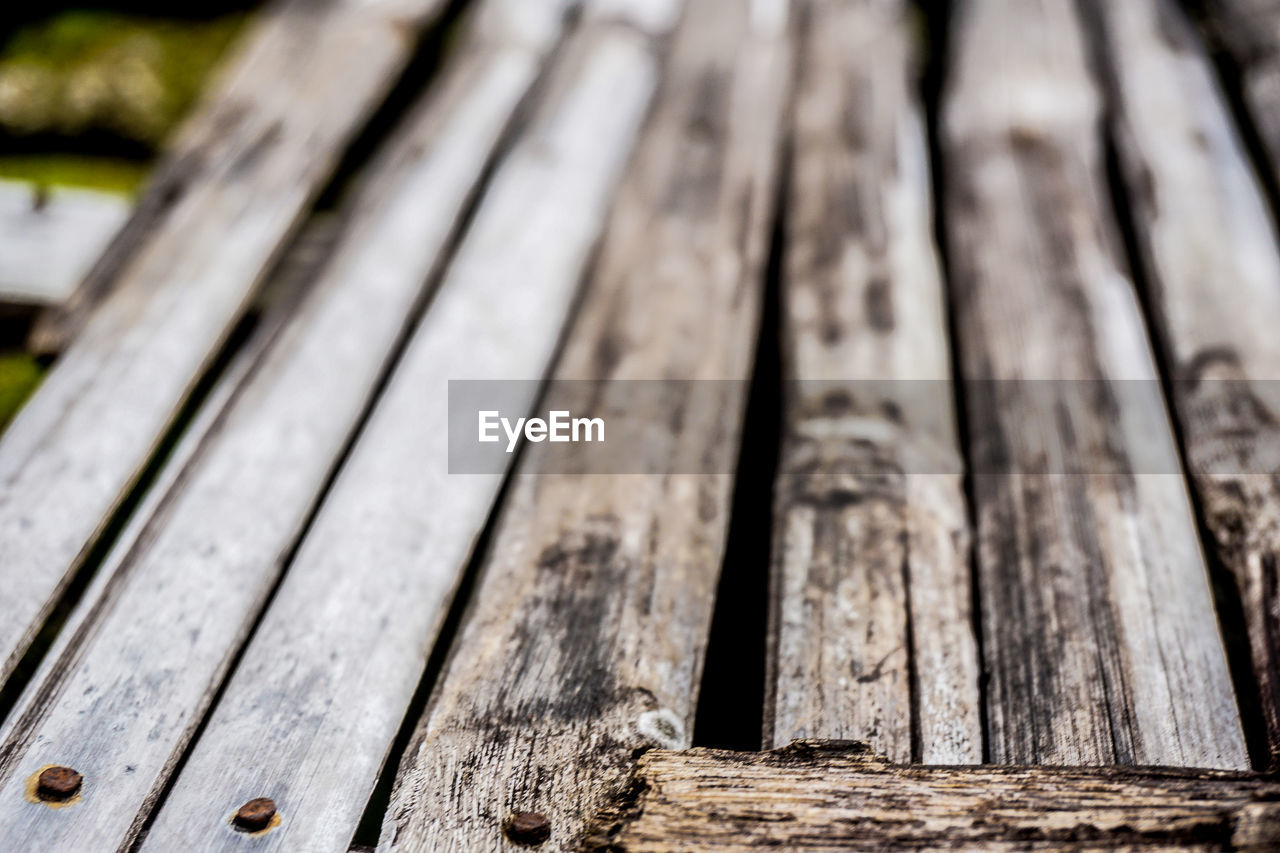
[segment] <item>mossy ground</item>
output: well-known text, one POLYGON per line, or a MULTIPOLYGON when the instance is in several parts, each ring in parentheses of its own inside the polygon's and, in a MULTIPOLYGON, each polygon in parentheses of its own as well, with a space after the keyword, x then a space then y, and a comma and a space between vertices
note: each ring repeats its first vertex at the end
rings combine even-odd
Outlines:
POLYGON ((23 403, 35 389, 43 375, 44 369, 31 355, 21 352, 2 352, 0 356, 0 430, 4 429, 23 403))
MULTIPOLYGON (((159 150, 200 97, 211 73, 248 18, 248 12, 235 9, 202 16, 161 17, 139 12, 73 8, 31 18, 8 33, 0 33, 0 179, 24 180, 43 186, 75 186, 133 195, 141 187, 159 150)), ((45 369, 35 358, 15 348, 17 341, 0 341, 0 431, 39 384, 45 369)))
POLYGON ((63 153, 43 154, 0 155, 0 179, 27 181, 42 186, 74 186, 127 195, 135 195, 150 172, 150 163, 126 159, 63 153))
POLYGON ((234 13, 203 20, 175 20, 96 10, 70 10, 26 24, 14 31, 0 53, 0 128, 13 138, 34 135, 73 138, 94 135, 145 151, 155 152, 201 94, 209 73, 243 24, 244 14, 234 13))

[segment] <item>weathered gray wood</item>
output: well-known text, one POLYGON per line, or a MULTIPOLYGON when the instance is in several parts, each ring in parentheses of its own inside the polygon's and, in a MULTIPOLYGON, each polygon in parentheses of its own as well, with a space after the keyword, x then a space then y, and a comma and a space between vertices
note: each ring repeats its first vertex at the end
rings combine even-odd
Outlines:
POLYGON ((971 622, 968 532, 954 417, 943 288, 933 241, 929 168, 921 111, 913 94, 904 4, 818 1, 808 3, 793 121, 794 162, 789 205, 784 327, 787 401, 776 522, 774 647, 766 723, 773 746, 808 737, 866 740, 898 762, 913 759, 913 725, 918 734, 917 759, 935 763, 969 763, 983 758, 976 645, 971 622))
POLYGON ((1217 33, 1226 47, 1240 71, 1244 99, 1262 142, 1273 177, 1280 179, 1280 0, 1202 0, 1201 4, 1207 11, 1217 33))
MULTIPOLYGON (((575 849, 589 813, 623 783, 637 747, 688 745, 726 529, 732 478, 726 474, 572 475, 538 468, 536 454, 523 461, 501 514, 463 630, 402 762, 379 849, 451 851, 508 850, 503 825, 515 811, 540 811, 551 818, 547 850, 575 849)), ((555 374, 558 379, 718 379, 680 397, 683 424, 672 427, 659 412, 651 427, 669 429, 676 458, 711 459, 709 471, 729 471, 734 461, 760 305, 782 109, 790 70, 786 3, 692 1, 674 40, 661 95, 619 198, 597 268, 555 374)), ((625 400, 615 414, 627 418, 625 400)))
POLYGON ((184 184, 168 215, 124 269, 114 289, 7 430, 0 444, 0 580, 0 678, 7 676, 99 532, 147 460, 178 407, 223 340, 308 203, 330 175, 343 148, 387 90, 410 53, 413 35, 443 6, 441 0, 340 0, 320 4, 290 0, 270 7, 213 97, 200 110, 178 145, 184 184))
POLYGON ((1272 475, 1280 461, 1280 300, 1280 249, 1265 199, 1203 49, 1177 5, 1166 0, 1136 0, 1122 4, 1095 3, 1100 41, 1108 47, 1106 65, 1116 107, 1114 128, 1154 315, 1174 375, 1170 384, 1193 477, 1219 554, 1235 577, 1242 600, 1272 760, 1280 758, 1280 597, 1276 580, 1280 540, 1280 485, 1272 475))
POLYGON ((972 448, 984 654, 990 677, 988 696, 990 754, 996 762, 1071 764, 1153 763, 1233 768, 1247 765, 1243 737, 1194 521, 1133 287, 1125 275, 1101 174, 1098 94, 1087 65, 1076 5, 1072 0, 968 0, 956 20, 954 62, 942 130, 947 180, 945 211, 972 448))
POLYGON ((24 305, 55 305, 64 302, 128 217, 131 205, 127 197, 100 192, 62 188, 44 188, 18 181, 0 181, 0 302, 24 305))
POLYGON ((1241 773, 1154 768, 944 767, 902 767, 889 764, 858 743, 800 742, 772 752, 756 754, 700 749, 683 752, 653 750, 640 759, 630 787, 598 816, 587 849, 612 853, 745 850, 834 851, 904 849, 947 850, 1275 850, 1280 827, 1280 784, 1273 778, 1241 773))
MULTIPOLYGON (((190 464, 197 459, 211 433, 220 426, 225 412, 295 312, 301 300, 327 258, 336 234, 336 216, 330 214, 310 218, 250 308, 256 319, 251 330, 222 369, 161 466, 139 504, 112 545, 100 568, 60 629, 29 684, 40 685, 58 665, 69 646, 77 642, 82 626, 94 619, 98 610, 92 604, 103 599, 121 565, 126 561, 155 516, 162 511, 171 492, 179 488, 190 464)), ((19 714, 8 714, 0 728, 0 751, 7 742, 19 714)), ((8 839, 0 832, 0 842, 8 839)), ((15 711, 23 710, 20 701, 15 711)))
MULTIPOLYGON (((185 748, 255 620, 332 469, 366 406, 420 296, 517 105, 532 83, 550 43, 536 49, 483 30, 462 48, 438 89, 428 96, 381 158, 349 211, 350 224, 299 316, 260 366, 158 512, 43 674, 28 691, 0 748, 1 791, 0 824, 17 847, 109 849, 133 839, 185 748), (31 771, 50 762, 74 767, 86 777, 84 800, 74 808, 54 810, 24 801, 20 791, 31 771)), ((540 5, 547 19, 560 21, 562 0, 548 0, 540 5)), ((559 203, 571 207, 580 197, 571 195, 559 203)))
MULTIPOLYGON (((505 162, 396 373, 297 555, 291 569, 142 848, 148 851, 241 849, 245 837, 228 825, 228 818, 244 801, 263 796, 276 800, 281 823, 254 844, 256 849, 345 851, 409 705, 452 594, 501 485, 501 475, 450 476, 448 469, 448 381, 452 378, 499 379, 540 374, 549 363, 657 81, 656 64, 645 40, 627 28, 588 26, 567 46, 534 122, 505 162)), ((537 383, 529 383, 525 409, 532 405, 537 383)))

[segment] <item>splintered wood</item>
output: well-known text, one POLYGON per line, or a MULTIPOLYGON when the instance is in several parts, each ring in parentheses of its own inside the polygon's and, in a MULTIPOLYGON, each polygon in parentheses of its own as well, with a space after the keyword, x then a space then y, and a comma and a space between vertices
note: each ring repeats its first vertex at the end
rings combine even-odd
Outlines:
POLYGON ((1244 741, 1195 521, 1159 388, 1158 374, 1106 199, 1099 127, 1101 102, 1087 63, 1082 29, 1073 0, 970 0, 959 7, 942 130, 946 221, 959 349, 965 386, 977 528, 977 555, 991 756, 997 762, 1068 764, 1150 763, 1234 768, 1248 765, 1244 741))
MULTIPOLYGON (((589 813, 623 785, 638 747, 689 745, 701 664, 723 550, 732 477, 726 474, 566 475, 522 463, 507 499, 469 613, 427 712, 405 753, 383 830, 382 847, 391 850, 475 851, 511 849, 507 836, 536 830, 522 812, 548 816, 549 850, 575 849, 589 813)), ((762 289, 781 118, 790 64, 785 4, 693 0, 676 35, 660 96, 617 202, 597 270, 591 278, 555 378, 613 380, 662 378, 736 380, 712 384, 724 397, 690 400, 683 428, 671 436, 683 454, 713 457, 720 472, 732 470, 749 372, 762 289)))
POLYGON ((864 739, 895 760, 965 763, 982 760, 976 645, 971 627, 967 522, 954 420, 943 288, 933 245, 929 169, 921 110, 912 93, 904 4, 822 2, 807 7, 795 100, 784 324, 787 410, 777 502, 772 698, 766 715, 776 747, 806 737, 864 739))
POLYGON ((891 765, 858 743, 800 742, 782 750, 756 754, 697 749, 684 752, 652 751, 641 758, 629 787, 596 817, 584 849, 601 853, 780 850, 814 853, 900 849, 953 850, 1275 850, 1280 831, 1280 784, 1273 778, 1241 773, 1150 768, 950 767, 900 767, 891 765))

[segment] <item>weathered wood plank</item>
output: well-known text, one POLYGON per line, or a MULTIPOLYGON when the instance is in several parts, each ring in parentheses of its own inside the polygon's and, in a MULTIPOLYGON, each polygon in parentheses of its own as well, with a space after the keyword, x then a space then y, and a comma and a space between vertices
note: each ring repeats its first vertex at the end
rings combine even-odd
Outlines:
MULTIPOLYGON (((502 167, 424 320, 337 482, 143 846, 143 850, 241 849, 247 839, 228 824, 229 815, 250 798, 272 797, 281 820, 254 848, 276 850, 345 851, 409 705, 456 585, 501 486, 501 475, 450 476, 448 469, 448 379, 499 379, 540 373, 548 366, 656 83, 656 62, 645 39, 625 27, 587 25, 565 49, 535 121, 502 167)), ((536 383, 530 383, 525 408, 532 406, 536 383)))
POLYGON ((332 171, 344 147, 391 84, 410 53, 413 35, 443 6, 441 0, 340 0, 319 4, 292 0, 271 6, 213 97, 201 108, 179 144, 175 171, 183 175, 170 211, 124 269, 114 289, 7 430, 0 445, 0 577, 6 592, 0 599, 0 680, 8 675, 106 521, 145 464, 178 407, 206 367, 309 202, 332 171))
MULTIPOLYGON (((75 643, 83 625, 95 618, 94 602, 102 600, 121 565, 129 560, 132 551, 156 514, 162 511, 171 492, 179 488, 187 469, 198 457, 213 431, 219 427, 226 410, 295 312, 309 286, 322 267, 336 236, 336 217, 331 214, 310 218, 250 307, 254 320, 251 330, 221 370, 189 422, 185 424, 173 448, 166 455, 146 493, 103 559, 103 564, 81 596, 79 605, 70 611, 29 684, 38 685, 57 668, 69 645, 75 643)), ((0 728, 0 751, 8 740, 18 714, 6 715, 0 728)), ((20 712, 24 706, 19 702, 15 710, 20 712)), ((0 842, 8 839, 1 833, 0 842)))
POLYGON ((967 764, 983 758, 976 645, 970 614, 969 538, 954 415, 943 289, 932 234, 931 189, 922 115, 912 89, 904 3, 809 2, 793 118, 794 163, 789 204, 784 330, 787 409, 777 501, 772 698, 766 717, 773 746, 808 737, 866 740, 896 761, 912 761, 915 725, 918 761, 967 764))
POLYGON ((1280 758, 1280 603, 1276 577, 1280 548, 1280 485, 1272 476, 1280 459, 1280 341, 1280 249, 1265 198, 1204 51, 1180 9, 1168 0, 1136 0, 1122 4, 1094 3, 1100 41, 1108 47, 1106 67, 1116 107, 1113 124, 1154 317, 1173 375, 1170 385, 1191 470, 1218 553, 1234 575, 1240 591, 1272 760, 1280 758))
POLYGON ((1100 157, 1099 97, 1088 69, 1075 2, 1068 0, 972 0, 962 6, 942 132, 947 180, 945 206, 974 477, 984 653, 987 665, 990 754, 996 762, 1067 764, 1155 763, 1233 768, 1247 765, 1241 728, 1185 481, 1179 467, 1150 349, 1106 202, 1100 157))
MULTIPOLYGON (((348 213, 350 224, 299 316, 259 367, 170 495, 44 674, 27 693, 1 747, 0 823, 15 846, 94 850, 131 841, 150 811, 246 637, 378 382, 432 271, 438 266, 463 209, 551 43, 535 49, 482 29, 451 63, 440 86, 425 99, 375 165, 348 213), (24 801, 21 787, 35 769, 51 762, 74 767, 86 777, 84 800, 74 808, 54 810, 24 801)), ((538 6, 553 23, 561 20, 562 0, 547 0, 538 6)), ((580 198, 552 196, 569 207, 580 198)), ((525 17, 536 7, 522 0, 525 17)))
POLYGON ((36 306, 61 304, 65 301, 129 216, 131 204, 126 197, 99 192, 64 188, 43 188, 24 182, 0 180, 0 302, 36 306))
POLYGON ((1280 827, 1280 783, 1275 778, 1242 773, 1153 768, 945 767, 899 767, 876 757, 859 743, 799 742, 783 749, 757 754, 699 749, 683 752, 653 750, 640 759, 630 787, 597 817, 588 851, 718 851, 741 850, 837 851, 901 849, 952 850, 1274 850, 1280 827))
MULTIPOLYGON (((539 470, 536 453, 521 463, 460 636, 402 762, 383 829, 380 850, 482 851, 511 849, 503 831, 526 838, 509 820, 517 812, 543 812, 550 820, 545 849, 574 849, 592 810, 623 783, 635 749, 653 745, 687 746, 723 548, 732 481, 728 474, 565 474, 562 469, 539 470)), ((675 37, 662 91, 617 204, 597 269, 555 376, 565 380, 714 379, 730 382, 673 383, 674 404, 684 417, 673 426, 660 414, 604 407, 604 419, 651 416, 652 430, 669 429, 674 458, 711 460, 707 470, 729 472, 734 461, 760 306, 780 128, 790 66, 786 3, 693 1, 675 37)))
POLYGON ((1208 13, 1217 34, 1231 55, 1240 72, 1244 99, 1262 142, 1272 175, 1280 180, 1280 3, 1275 0, 1201 0, 1200 4, 1208 13))

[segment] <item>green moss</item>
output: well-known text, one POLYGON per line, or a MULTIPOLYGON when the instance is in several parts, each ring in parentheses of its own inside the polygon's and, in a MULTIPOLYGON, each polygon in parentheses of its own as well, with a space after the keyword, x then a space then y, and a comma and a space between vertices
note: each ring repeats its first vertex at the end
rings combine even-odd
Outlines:
POLYGON ((25 353, 0 353, 0 431, 4 428, 39 384, 45 369, 31 356, 25 353))
POLYGON ((0 53, 0 128, 13 135, 48 134, 74 137, 94 132, 110 135, 155 150, 199 97, 209 73, 245 20, 244 14, 231 14, 208 20, 170 20, 100 11, 67 11, 19 28, 0 53))
POLYGON ((45 186, 63 185, 84 187, 110 192, 131 195, 137 192, 149 173, 149 164, 133 160, 56 153, 40 155, 0 155, 0 179, 22 180, 45 186))

